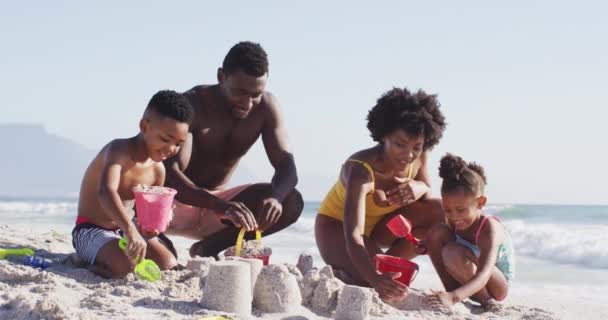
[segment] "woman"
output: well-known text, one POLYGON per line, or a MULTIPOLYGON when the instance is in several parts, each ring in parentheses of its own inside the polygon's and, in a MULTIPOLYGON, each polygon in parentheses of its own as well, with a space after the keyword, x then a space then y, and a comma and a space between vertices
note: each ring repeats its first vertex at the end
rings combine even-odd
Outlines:
POLYGON ((367 126, 374 141, 379 142, 376 146, 359 151, 350 156, 343 165, 337 182, 327 195, 320 208, 315 223, 315 235, 320 254, 327 264, 348 274, 350 283, 374 287, 383 298, 398 298, 406 292, 407 287, 393 279, 399 275, 389 273, 380 275, 376 270, 372 257, 381 252, 381 248, 389 248, 385 253, 409 259, 416 257, 417 250, 406 240, 395 238, 386 227, 386 222, 399 213, 411 221, 414 237, 424 238, 427 228, 443 219, 443 211, 439 199, 429 199, 430 186, 427 168, 428 151, 438 143, 446 125, 435 95, 429 95, 422 91, 411 93, 406 89, 394 88, 381 96, 374 107, 368 112, 367 126))

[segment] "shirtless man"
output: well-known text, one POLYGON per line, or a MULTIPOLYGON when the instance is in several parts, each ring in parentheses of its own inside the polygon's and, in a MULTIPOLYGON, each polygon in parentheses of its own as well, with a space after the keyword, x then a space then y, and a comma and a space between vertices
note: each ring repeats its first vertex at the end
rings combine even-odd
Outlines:
MULTIPOLYGON (((167 172, 167 185, 178 190, 174 215, 168 233, 203 241, 196 242, 190 249, 191 256, 216 256, 221 251, 234 244, 240 228, 244 226, 248 231, 261 230, 265 236, 274 233, 287 227, 298 219, 303 209, 302 195, 296 190, 297 174, 294 159, 288 148, 286 132, 277 99, 265 89, 268 77, 268 62, 266 53, 259 44, 248 42, 239 42, 231 48, 217 72, 218 84, 196 86, 185 93, 195 111, 195 116, 186 142, 176 157, 165 161, 167 172), (226 187, 240 160, 261 135, 268 159, 275 170, 271 183, 261 183, 238 186, 230 189, 226 187)), ((249 232, 245 238, 250 239, 253 235, 249 232)))

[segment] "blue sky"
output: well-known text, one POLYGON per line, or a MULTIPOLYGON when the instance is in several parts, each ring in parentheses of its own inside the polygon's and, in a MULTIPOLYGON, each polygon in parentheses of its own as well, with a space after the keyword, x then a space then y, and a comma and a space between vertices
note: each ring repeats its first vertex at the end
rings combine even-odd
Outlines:
MULTIPOLYGON (((607 204, 608 154, 605 141, 608 100, 608 41, 607 5, 600 2, 521 1, 504 3, 477 1, 463 2, 349 1, 321 1, 213 2, 108 1, 93 3, 22 1, 0 3, 0 91, 2 97, 0 122, 43 123, 49 132, 73 139, 94 150, 114 138, 136 134, 138 120, 150 96, 158 90, 167 88, 184 91, 198 84, 215 82, 216 71, 228 49, 238 40, 259 41, 268 52, 271 66, 269 88, 281 101, 299 171, 300 188, 307 200, 321 199, 335 181, 341 163, 353 152, 373 145, 365 126, 365 115, 380 94, 396 85, 438 93, 449 124, 441 143, 433 150, 430 165, 433 178, 441 155, 448 151, 483 164, 489 176, 489 201, 504 203, 546 203, 607 204)), ((260 180, 270 180, 272 171, 259 144, 241 163, 260 180)), ((437 191, 440 179, 434 177, 433 188, 437 191)))

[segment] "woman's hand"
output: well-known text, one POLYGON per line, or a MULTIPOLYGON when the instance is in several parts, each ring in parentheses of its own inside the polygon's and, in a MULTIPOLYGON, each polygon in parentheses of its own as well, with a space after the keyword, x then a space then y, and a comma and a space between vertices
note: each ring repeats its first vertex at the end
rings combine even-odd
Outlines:
POLYGON ((384 300, 396 300, 403 297, 407 294, 408 287, 401 283, 394 280, 401 276, 401 273, 387 272, 388 273, 378 274, 372 282, 371 284, 375 290, 379 293, 380 297, 384 300))
POLYGON ((394 177, 394 180, 397 184, 397 186, 387 191, 386 194, 388 196, 388 200, 389 204, 394 205, 399 205, 404 206, 413 202, 419 199, 427 192, 428 192, 429 188, 425 183, 407 178, 394 177))

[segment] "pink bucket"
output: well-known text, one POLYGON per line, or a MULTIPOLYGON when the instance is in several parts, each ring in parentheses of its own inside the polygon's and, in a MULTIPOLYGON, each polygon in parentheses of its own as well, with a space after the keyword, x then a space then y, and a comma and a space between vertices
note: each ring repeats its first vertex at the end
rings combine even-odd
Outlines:
POLYGON ((163 232, 167 229, 168 225, 172 218, 173 199, 177 191, 171 188, 163 187, 163 192, 155 192, 138 190, 134 189, 133 192, 135 196, 136 209, 138 222, 143 230, 152 232, 156 230, 159 232, 163 232))

